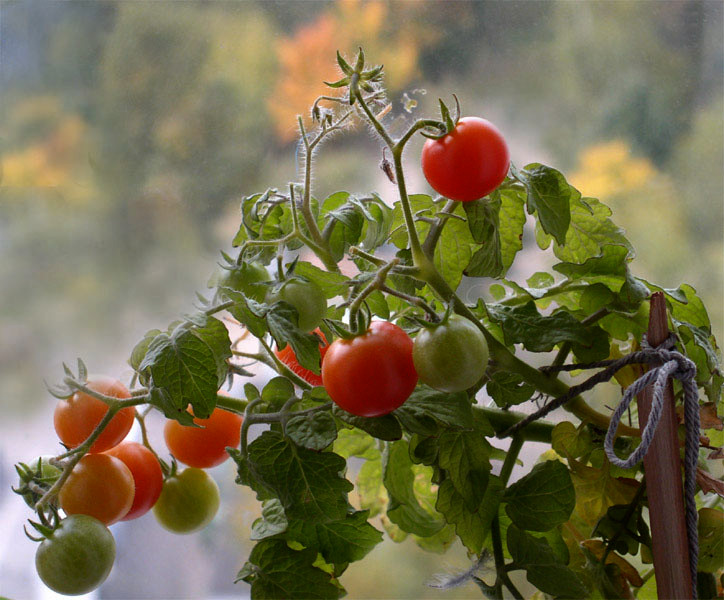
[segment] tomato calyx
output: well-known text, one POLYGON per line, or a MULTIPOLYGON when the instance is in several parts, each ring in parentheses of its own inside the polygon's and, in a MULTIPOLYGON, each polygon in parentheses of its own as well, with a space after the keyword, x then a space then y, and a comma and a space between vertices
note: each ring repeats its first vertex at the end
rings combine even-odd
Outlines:
MULTIPOLYGON (((438 140, 452 132, 457 125, 461 115, 461 109, 459 100, 456 94, 453 94, 456 107, 454 119, 452 116, 449 109, 442 99, 439 99, 441 117, 441 121, 438 127, 439 131, 440 132, 434 133, 423 130, 419 133, 429 139, 438 140)), ((433 127, 430 124, 428 128, 433 127)))

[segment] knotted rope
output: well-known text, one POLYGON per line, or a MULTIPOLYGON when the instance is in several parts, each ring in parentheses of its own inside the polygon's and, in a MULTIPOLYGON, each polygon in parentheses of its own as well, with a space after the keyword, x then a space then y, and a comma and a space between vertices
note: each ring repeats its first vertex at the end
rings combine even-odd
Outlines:
POLYGON ((675 340, 671 335, 663 344, 656 348, 651 347, 644 337, 642 341, 642 349, 619 359, 608 360, 592 363, 555 366, 543 368, 546 372, 563 371, 604 367, 606 368, 578 385, 571 387, 565 395, 556 399, 499 435, 503 437, 511 435, 529 423, 542 417, 583 392, 591 389, 599 383, 608 381, 623 367, 632 364, 648 364, 654 366, 627 388, 621 401, 611 417, 604 443, 605 452, 611 463, 622 468, 631 468, 640 462, 646 454, 652 441, 664 407, 664 391, 669 377, 681 381, 684 394, 684 408, 686 435, 685 452, 685 482, 686 524, 693 595, 696 599, 697 568, 699 551, 697 525, 698 517, 695 500, 696 488, 696 472, 699 448, 699 436, 700 424, 698 390, 696 383, 696 367, 694 363, 678 351, 672 350, 675 340), (621 459, 615 454, 614 447, 615 436, 622 417, 634 398, 653 382, 653 396, 651 409, 647 423, 641 435, 641 445, 626 459, 621 459))

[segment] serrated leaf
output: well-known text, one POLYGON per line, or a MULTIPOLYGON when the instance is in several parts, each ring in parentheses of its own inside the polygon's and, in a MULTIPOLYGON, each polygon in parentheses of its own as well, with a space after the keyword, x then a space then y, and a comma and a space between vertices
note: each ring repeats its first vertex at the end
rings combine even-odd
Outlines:
POLYGON ((325 271, 306 261, 299 261, 296 265, 294 272, 299 275, 316 284, 323 292, 327 298, 332 298, 336 296, 344 294, 349 278, 339 273, 325 271))
POLYGON ((413 487, 414 481, 413 465, 410 460, 408 443, 402 440, 389 444, 383 456, 383 481, 389 497, 387 516, 394 523, 407 532, 426 537, 433 535, 445 526, 444 520, 438 515, 432 515, 421 506, 415 496, 413 487))
POLYGON ((275 339, 278 348, 283 349, 288 343, 292 348, 296 358, 301 366, 317 374, 320 372, 320 361, 319 340, 315 335, 301 331, 297 326, 297 310, 285 301, 280 301, 273 304, 266 313, 266 320, 271 334, 275 339))
POLYGON ((524 529, 534 531, 547 531, 568 520, 576 504, 576 495, 571 477, 566 466, 557 461, 546 461, 536 465, 528 474, 506 489, 504 499, 507 503, 506 511, 514 523, 524 529))
POLYGON ((510 406, 519 404, 530 399, 535 391, 534 386, 525 383, 522 378, 518 374, 500 371, 492 375, 486 385, 486 391, 499 407, 504 408, 510 406))
POLYGON ((490 458, 491 447, 485 438, 477 431, 454 431, 448 430, 441 433, 438 440, 438 465, 446 471, 457 492, 462 496, 469 510, 474 511, 479 505, 484 495, 488 482, 490 467, 490 458))
POLYGON ((596 325, 583 325, 570 313, 560 310, 549 316, 544 316, 539 313, 533 301, 521 306, 513 307, 494 305, 488 307, 489 315, 502 325, 506 345, 521 343, 529 350, 535 352, 546 352, 552 350, 555 345, 562 342, 570 342, 577 346, 573 349, 578 353, 587 353, 587 360, 600 360, 608 356, 609 347, 608 334, 596 325))
POLYGON ((281 501, 289 520, 299 519, 314 522, 325 522, 343 519, 347 513, 347 493, 353 488, 352 484, 340 475, 345 470, 346 462, 343 458, 331 452, 320 453, 297 446, 277 431, 265 431, 248 446, 248 455, 246 459, 237 454, 232 455, 239 466, 239 478, 241 483, 254 487, 255 481, 262 485, 281 501))
POLYGON ((288 534, 289 538, 319 552, 327 562, 337 564, 352 562, 363 559, 382 539, 382 533, 373 527, 367 520, 369 511, 358 511, 347 515, 343 520, 317 524, 301 521, 291 521, 288 534))
POLYGON ((502 275, 503 263, 499 230, 500 226, 499 217, 501 205, 499 194, 495 192, 490 200, 479 200, 472 202, 467 202, 463 204, 467 218, 470 232, 475 242, 482 245, 472 256, 464 271, 465 275, 472 277, 489 277, 496 278, 502 275))
POLYGON ((231 357, 230 341, 228 331, 222 322, 212 317, 204 316, 204 326, 195 326, 185 322, 176 327, 171 334, 162 333, 156 336, 149 345, 143 360, 138 369, 153 380, 153 387, 162 389, 171 405, 180 411, 185 411, 187 406, 191 404, 195 416, 199 418, 208 418, 216 404, 216 393, 225 380, 228 370, 227 359, 231 357))
POLYGON ((143 338, 135 345, 131 353, 128 363, 135 371, 138 371, 141 363, 147 352, 149 346, 156 336, 162 333, 159 329, 152 329, 145 333, 143 338))
MULTIPOLYGON (((260 397, 264 404, 267 412, 273 412, 279 410, 287 400, 291 399, 295 394, 294 386, 287 378, 279 376, 271 379, 266 383, 259 397, 260 397)), ((247 394, 247 399, 252 400, 247 394)))
POLYGON ((523 168, 522 172, 527 193, 527 209, 529 214, 535 213, 543 230, 554 237, 559 244, 564 244, 571 219, 571 210, 570 203, 572 196, 576 194, 580 196, 566 181, 564 176, 557 170, 538 163, 532 163, 523 168))
POLYGON ((571 223, 565 238, 565 245, 554 244, 554 254, 562 261, 579 264, 584 263, 587 259, 601 255, 605 246, 610 245, 617 245, 625 247, 633 257, 633 249, 629 241, 625 238, 623 230, 617 226, 608 218, 611 214, 611 210, 595 198, 581 198, 578 194, 571 202, 571 223))
POLYGON ((334 419, 330 413, 321 411, 308 415, 301 415, 293 417, 287 421, 285 428, 285 433, 296 445, 313 450, 322 451, 335 441, 337 434, 337 428, 334 419))
POLYGON ((576 514, 592 526, 606 513, 609 507, 619 504, 630 504, 635 494, 639 483, 632 479, 612 477, 609 467, 610 463, 606 459, 601 469, 585 465, 569 457, 570 476, 575 489, 576 514))
POLYGON ((380 459, 380 453, 377 447, 377 443, 372 436, 359 429, 355 428, 348 429, 344 428, 339 430, 337 438, 334 443, 334 452, 347 459, 353 456, 369 460, 380 459))
MULTIPOLYGON (((457 289, 463 274, 471 259, 473 252, 474 241, 467 224, 464 220, 448 217, 435 247, 434 263, 439 272, 453 290, 457 289)), ((462 213, 462 209, 456 206, 456 213, 462 213)))
POLYGON ((556 264, 551 268, 572 280, 584 278, 590 282, 601 282, 614 292, 618 292, 628 271, 627 263, 630 259, 630 251, 626 246, 620 245, 607 244, 602 246, 600 254, 588 258, 581 263, 565 262, 556 264))
POLYGON ((589 432, 584 425, 577 427, 572 422, 564 421, 555 426, 552 433, 552 448, 560 455, 564 457, 569 457, 578 458, 586 454, 591 451, 593 447, 591 437, 589 432))
POLYGON ((393 441, 401 439, 402 435, 402 430, 398 421, 392 414, 376 417, 360 417, 347 412, 335 405, 333 407, 333 415, 348 424, 358 428, 368 433, 375 438, 387 441, 393 441))
POLYGON ((450 480, 443 481, 439 486, 436 507, 444 516, 447 522, 454 525, 456 533, 468 550, 475 554, 479 554, 490 531, 490 525, 493 519, 498 512, 498 507, 502 497, 504 487, 499 478, 491 475, 480 505, 474 510, 469 510, 464 498, 459 494, 450 480))
POLYGON ((282 598, 291 600, 336 599, 341 596, 341 589, 333 583, 331 575, 314 566, 317 556, 316 551, 307 549, 299 551, 290 549, 285 540, 263 540, 255 545, 245 566, 237 575, 237 581, 242 580, 251 584, 251 597, 255 600, 278 600, 282 598))
POLYGON ((472 429, 474 420, 471 403, 466 394, 462 392, 456 393, 441 392, 420 384, 401 407, 392 412, 404 423, 412 419, 421 419, 427 416, 448 427, 463 429, 472 429))
POLYGON ((286 531, 288 524, 283 507, 278 499, 274 498, 269 500, 264 501, 262 505, 262 516, 253 522, 251 530, 250 539, 255 541, 274 536, 286 531))
POLYGON ((512 524, 507 529, 507 545, 516 566, 526 570, 527 578, 529 582, 541 591, 557 598, 582 598, 589 597, 589 591, 579 577, 557 557, 553 550, 545 539, 532 536, 512 524))

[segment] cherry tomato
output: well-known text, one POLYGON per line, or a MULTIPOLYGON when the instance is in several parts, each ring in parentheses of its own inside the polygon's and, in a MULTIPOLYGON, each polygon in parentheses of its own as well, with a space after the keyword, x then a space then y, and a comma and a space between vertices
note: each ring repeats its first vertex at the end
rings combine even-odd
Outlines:
POLYGON ((103 583, 111 571, 115 557, 115 542, 111 533, 105 525, 93 517, 79 514, 70 516, 62 520, 56 529, 38 547, 35 558, 36 570, 43 583, 55 592, 66 595, 78 595, 87 593, 95 589, 103 583))
POLYGON ((163 473, 158 460, 148 448, 136 442, 126 441, 106 452, 106 454, 119 459, 127 466, 131 473, 134 481, 135 492, 132 505, 128 512, 121 520, 129 520, 137 518, 143 515, 151 509, 160 495, 163 483, 163 473))
POLYGON ((337 339, 330 345, 322 365, 322 379, 328 394, 336 404, 346 411, 359 416, 372 417, 387 414, 402 405, 415 388, 418 378, 412 359, 413 342, 404 330, 390 322, 372 322, 368 330, 362 335, 349 339, 337 339))
POLYGON ((210 523, 218 510, 220 502, 219 488, 214 480, 204 470, 193 468, 187 468, 182 472, 169 478, 165 481, 161 495, 153 508, 153 512, 160 525, 171 532, 183 534, 197 531, 210 523))
POLYGON ((289 279, 277 293, 268 295, 267 302, 271 303, 279 301, 284 301, 293 306, 298 311, 298 328, 303 331, 310 331, 319 326, 326 313, 327 305, 325 296, 321 289, 314 283, 298 279, 289 279))
MULTIPOLYGON (((54 425, 56 432, 63 444, 70 448, 74 448, 82 444, 90 435, 108 410, 108 406, 103 402, 83 392, 79 391, 66 400, 61 400, 56 406, 54 416, 54 425)), ((116 414, 90 448, 90 452, 102 452, 111 448, 121 442, 128 433, 134 421, 135 410, 132 406, 123 409, 116 414)), ((131 394, 121 382, 113 378, 101 376, 95 376, 88 380, 87 385, 90 389, 101 394, 121 399, 131 398, 131 394)))
POLYGON ((430 186, 441 195, 453 200, 470 201, 482 198, 497 188, 505 178, 509 168, 510 161, 508 147, 500 131, 489 121, 476 117, 466 117, 459 120, 453 131, 438 139, 429 139, 424 143, 421 160, 423 172, 430 186))
MULTIPOLYGON (((312 371, 301 366, 297 359, 293 350, 289 344, 281 350, 275 350, 275 354, 279 359, 283 363, 303 379, 314 386, 322 386, 322 376, 312 371)), ((321 338, 319 346, 320 352, 320 360, 323 361, 329 347, 326 338, 319 328, 313 331, 321 338)))
POLYGON ((200 427, 184 426, 174 420, 167 420, 164 429, 164 436, 167 447, 173 456, 179 461, 189 466, 199 468, 209 468, 219 465, 229 458, 226 447, 237 447, 240 442, 240 430, 242 422, 242 416, 216 407, 208 419, 194 418, 194 423, 200 427))
POLYGON ((451 315, 446 322, 420 331, 415 338, 413 346, 413 361, 421 382, 441 391, 454 392, 466 390, 478 382, 485 373, 489 356, 488 345, 482 332, 469 320, 458 315, 451 315))
POLYGON ((133 476, 129 468, 119 459, 106 454, 87 454, 79 461, 62 487, 58 497, 60 506, 66 514, 84 514, 94 517, 107 526, 118 521, 128 513, 133 503, 135 488, 133 476))
POLYGON ((218 281, 218 287, 227 287, 243 293, 247 296, 259 302, 263 302, 269 286, 259 284, 270 280, 269 274, 264 266, 259 263, 253 262, 251 263, 243 263, 231 269, 223 269, 218 281))

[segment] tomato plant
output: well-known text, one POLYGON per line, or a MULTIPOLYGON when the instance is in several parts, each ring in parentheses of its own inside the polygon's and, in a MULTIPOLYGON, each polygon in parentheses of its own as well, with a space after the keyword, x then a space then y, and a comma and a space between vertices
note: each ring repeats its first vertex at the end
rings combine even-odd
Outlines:
POLYGON ((193 418, 194 426, 185 426, 174 420, 168 420, 164 427, 164 439, 169 450, 176 459, 189 466, 199 468, 210 468, 220 464, 229 458, 225 447, 236 447, 239 443, 242 417, 226 410, 215 409, 208 419, 193 418))
POLYGON ((129 520, 137 518, 143 515, 151 509, 160 495, 163 483, 163 473, 158 460, 150 450, 140 443, 125 441, 105 453, 120 460, 128 467, 132 475, 134 483, 134 495, 133 502, 128 512, 121 520, 129 520))
POLYGON ((50 463, 51 456, 41 456, 27 463, 20 463, 15 467, 19 477, 19 483, 15 491, 22 496, 28 506, 33 507, 35 503, 39 500, 43 492, 50 488, 59 478, 62 470, 50 463))
POLYGON ((268 302, 284 301, 291 305, 298 311, 298 328, 303 331, 310 331, 319 326, 326 312, 327 307, 325 295, 319 287, 312 282, 296 279, 291 279, 284 282, 278 292, 269 294, 268 302))
POLYGON ((219 490, 215 481, 204 470, 190 467, 183 471, 170 477, 164 482, 161 494, 153 509, 153 513, 160 524, 166 529, 174 533, 184 534, 191 533, 203 528, 211 522, 218 510, 220 502, 219 490))
POLYGON ((392 322, 372 322, 365 333, 350 339, 337 339, 329 346, 322 367, 322 378, 325 389, 334 402, 344 410, 357 416, 372 417, 388 414, 403 404, 415 388, 418 378, 412 359, 413 342, 406 332, 392 322))
MULTIPOLYGON (((667 290, 634 275, 632 246, 604 203, 575 189, 560 171, 539 163, 508 167, 508 149, 496 129, 480 118, 453 119, 442 101, 439 118, 417 119, 403 132, 389 129, 381 116, 394 109, 383 92, 381 67, 368 67, 361 51, 352 66, 339 54, 340 80, 329 83, 340 96, 321 96, 311 109, 317 129, 300 128, 299 160, 307 164, 301 181, 246 196, 241 200, 241 221, 221 277, 211 278, 212 297, 198 297, 197 310, 145 334, 130 353, 134 390, 90 380, 88 387, 107 396, 108 405, 87 395, 85 365, 79 360, 77 376, 69 368, 50 392, 60 399, 55 424, 65 448, 53 461, 60 474, 41 464, 18 465, 19 492, 44 524, 57 519, 58 510, 94 515, 107 524, 148 509, 158 491, 159 466, 139 444, 123 444, 99 455, 100 442, 118 444, 126 432, 105 410, 135 416, 148 446, 146 416, 151 409, 166 416, 165 437, 171 456, 190 466, 178 474, 173 460, 152 510, 163 527, 180 534, 198 530, 212 519, 220 505, 218 486, 204 470, 232 457, 238 483, 251 489, 262 502, 261 515, 250 528, 255 545, 237 578, 251 585, 251 598, 298 597, 339 598, 344 592, 340 578, 350 563, 364 558, 386 534, 395 542, 409 538, 426 550, 444 553, 457 537, 471 557, 471 566, 440 584, 474 582, 487 598, 524 597, 516 583, 525 579, 546 597, 633 597, 645 583, 657 536, 655 514, 682 521, 684 516, 656 509, 657 472, 613 458, 637 457, 647 447, 634 416, 616 424, 617 412, 594 397, 591 386, 613 372, 613 366, 584 381, 583 366, 621 357, 619 379, 631 389, 641 372, 673 357, 685 400, 686 478, 711 496, 694 498, 686 486, 688 516, 699 502, 700 572, 711 585, 721 575, 721 511, 711 498, 722 491, 716 479, 720 449, 722 372, 720 354, 704 304, 690 285, 667 290), (340 191, 323 198, 313 189, 312 158, 323 138, 347 128, 355 118, 365 121, 382 146, 382 169, 397 187, 397 199, 340 191), (411 185, 402 157, 407 143, 421 135, 438 138, 425 143, 422 168, 432 187, 449 200, 407 192, 411 185), (546 253, 539 263, 552 266, 517 282, 519 251, 532 252, 523 228, 533 220, 537 231, 532 250, 546 253), (642 343, 656 312, 672 333, 666 354, 642 343), (695 385, 709 400, 700 407, 702 428, 696 432, 695 385), (539 459, 520 452, 531 441, 548 446, 539 459), (558 407, 569 414, 555 423, 545 420, 545 411, 558 407), (483 282, 484 297, 473 297, 472 279, 483 282), (522 456, 526 460, 517 482, 509 481, 522 456), (697 440, 710 447, 696 453, 697 440), (283 280, 268 281, 272 270, 283 280)), ((697 581, 687 564, 668 569, 654 564, 654 572, 697 581)), ((672 484, 681 483, 674 418, 667 420, 674 438, 672 484)), ((673 484, 664 497, 682 497, 673 484)))
POLYGON ((476 117, 464 117, 459 120, 452 131, 437 139, 428 139, 423 146, 421 162, 424 175, 433 189, 443 196, 455 200, 467 202, 482 198, 497 188, 506 177, 510 164, 509 151, 504 138, 496 126, 484 119, 476 117))
POLYGON ((452 315, 440 324, 421 329, 414 340, 412 355, 415 368, 421 382, 441 391, 454 392, 466 390, 476 384, 483 376, 486 370, 489 356, 487 343, 480 329, 467 319, 458 315, 452 315))
MULTIPOLYGON (((54 424, 57 435, 66 447, 75 448, 86 440, 101 421, 109 408, 104 402, 82 391, 77 391, 72 396, 57 403, 54 415, 54 424)), ((135 410, 132 406, 120 410, 111 420, 109 424, 91 446, 90 452, 102 452, 120 443, 128 433, 134 421, 135 410)), ((95 392, 118 399, 130 398, 130 391, 119 381, 105 376, 97 376, 88 380, 87 387, 95 392)))
MULTIPOLYGON (((284 348, 275 350, 275 354, 280 361, 288 367, 296 374, 313 386, 322 386, 322 378, 321 374, 316 373, 301 366, 291 346, 288 343, 284 348)), ((319 328, 313 332, 320 337, 319 349, 320 353, 320 361, 323 361, 329 346, 326 338, 319 328)))
POLYGON ((69 515, 82 514, 94 517, 107 526, 118 521, 128 513, 133 503, 135 488, 133 475, 130 470, 120 459, 104 454, 88 454, 79 461, 62 487, 58 497, 61 508, 69 515))
POLYGON ((79 514, 68 516, 55 528, 39 546, 36 552, 35 563, 38 574, 45 585, 57 593, 68 595, 78 595, 87 593, 99 587, 109 575, 115 559, 116 550, 114 538, 108 528, 98 520, 88 515, 79 514))

